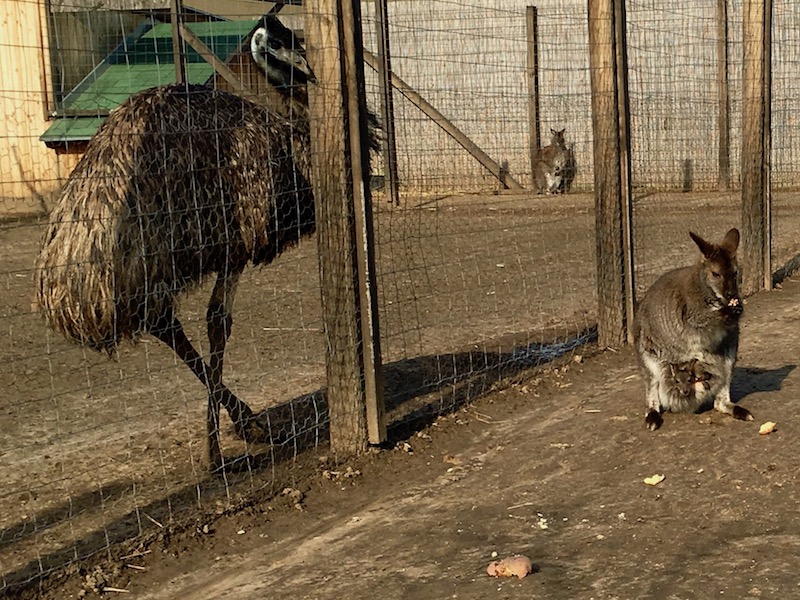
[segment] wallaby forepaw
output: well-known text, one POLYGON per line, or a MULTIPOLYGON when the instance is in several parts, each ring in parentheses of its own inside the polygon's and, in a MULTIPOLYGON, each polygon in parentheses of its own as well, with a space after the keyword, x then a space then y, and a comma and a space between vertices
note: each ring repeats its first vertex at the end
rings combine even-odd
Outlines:
POLYGON ((661 415, 658 411, 654 410, 650 410, 646 415, 645 420, 646 425, 649 430, 654 431, 660 428, 663 423, 663 419, 661 415))
POLYGON ((736 419, 747 421, 752 421, 754 418, 751 412, 745 408, 737 405, 736 404, 733 408, 732 416, 736 419))

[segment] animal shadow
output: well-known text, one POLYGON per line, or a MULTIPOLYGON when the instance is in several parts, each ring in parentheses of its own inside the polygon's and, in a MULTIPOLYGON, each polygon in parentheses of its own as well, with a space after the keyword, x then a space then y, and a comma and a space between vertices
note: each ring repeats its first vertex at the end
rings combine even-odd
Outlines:
POLYGON ((782 383, 786 378, 797 366, 792 364, 774 369, 764 369, 756 367, 735 367, 731 387, 731 392, 732 400, 736 402, 753 393, 764 392, 771 392, 780 390, 782 383))

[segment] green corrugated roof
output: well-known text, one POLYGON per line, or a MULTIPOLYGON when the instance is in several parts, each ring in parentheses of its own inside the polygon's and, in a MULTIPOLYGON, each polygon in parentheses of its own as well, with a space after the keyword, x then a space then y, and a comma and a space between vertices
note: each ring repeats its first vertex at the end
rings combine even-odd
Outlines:
MULTIPOLYGON (((172 48, 172 29, 170 24, 156 24, 132 36, 111 53, 73 90, 64 99, 62 110, 67 115, 72 111, 104 113, 117 107, 133 94, 147 88, 176 82, 172 48)), ((242 39, 248 35, 257 24, 257 20, 188 23, 187 27, 196 35, 224 62, 241 46, 242 39)), ((55 120, 39 139, 46 143, 62 143, 72 141, 88 141, 106 118, 102 116, 66 116, 55 120)), ((193 83, 205 83, 212 77, 214 70, 200 55, 187 45, 186 64, 188 82, 193 83)))

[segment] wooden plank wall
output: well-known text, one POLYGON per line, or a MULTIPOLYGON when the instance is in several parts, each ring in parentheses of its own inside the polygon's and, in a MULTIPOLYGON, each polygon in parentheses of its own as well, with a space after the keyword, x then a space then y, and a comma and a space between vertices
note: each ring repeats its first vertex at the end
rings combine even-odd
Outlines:
POLYGON ((0 22, 4 22, 4 38, 0 43, 0 70, 3 90, 0 96, 0 120, 3 124, 0 135, 0 218, 40 212, 46 208, 47 204, 74 167, 78 157, 74 155, 58 155, 37 139, 49 125, 46 115, 46 82, 50 81, 44 0, 0 1, 0 22))

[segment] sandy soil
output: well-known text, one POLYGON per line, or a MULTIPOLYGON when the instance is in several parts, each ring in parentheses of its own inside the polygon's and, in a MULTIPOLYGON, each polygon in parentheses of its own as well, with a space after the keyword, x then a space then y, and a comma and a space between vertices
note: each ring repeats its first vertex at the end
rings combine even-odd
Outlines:
MULTIPOLYGON (((324 371, 315 244, 308 240, 267 268, 249 272, 240 289, 226 370, 230 386, 258 411, 296 399, 295 428, 311 431, 267 452, 265 467, 209 480, 200 464, 204 412, 203 389, 169 351, 153 340, 122 349, 116 361, 81 350, 50 334, 31 309, 30 271, 42 226, 34 222, 9 223, 0 230, 3 254, 0 317, 5 334, 0 404, 0 559, 4 588, 26 580, 45 581, 43 598, 66 598, 84 589, 96 565, 112 587, 130 589, 139 597, 236 597, 237 592, 275 586, 296 598, 365 598, 379 586, 389 597, 483 597, 525 590, 550 598, 597 597, 686 597, 692 579, 681 570, 691 564, 712 583, 744 567, 740 557, 769 551, 777 536, 784 553, 795 543, 787 511, 793 491, 791 423, 782 423, 795 377, 798 284, 750 300, 736 390, 758 419, 780 421, 777 434, 759 439, 752 427, 714 415, 668 417, 664 431, 651 436, 640 423, 641 395, 630 352, 606 353, 554 373, 553 364, 534 370, 524 355, 533 342, 558 340, 592 325, 594 310, 594 240, 591 196, 532 198, 502 195, 418 199, 398 209, 379 207, 377 225, 381 320, 390 414, 395 422, 421 405, 443 413, 469 399, 479 403, 428 428, 394 428, 393 441, 407 441, 415 451, 385 451, 344 465, 327 458, 322 430, 324 371), (493 552, 527 552, 542 569, 535 577, 515 583, 480 577, 493 552), (640 479, 659 470, 669 476, 657 489, 645 488, 640 479), (757 527, 766 528, 763 543, 754 536, 757 527)), ((637 287, 642 289, 665 269, 694 259, 687 228, 716 239, 739 220, 737 198, 729 193, 643 196, 636 204, 637 287)), ((800 197, 776 197, 776 266, 800 252, 800 197)), ((205 288, 186 300, 181 310, 193 339, 202 340, 205 288)), ((226 426, 224 444, 229 455, 248 450, 226 426)), ((781 564, 777 553, 759 585, 764 594, 781 564)))
MULTIPOLYGON (((643 393, 629 349, 570 360, 489 395, 409 438, 404 447, 334 466, 320 461, 313 475, 297 484, 295 493, 255 502, 235 513, 197 522, 197 529, 141 547, 143 554, 104 563, 91 577, 102 576, 140 600, 287 598, 312 599, 501 598, 597 599, 662 598, 788 598, 798 594, 800 579, 795 563, 800 544, 799 483, 794 463, 800 447, 792 410, 800 384, 797 359, 800 354, 800 280, 792 280, 780 291, 753 297, 748 302, 739 364, 735 373, 734 398, 754 412, 755 422, 742 422, 718 413, 666 415, 664 427, 656 433, 644 429, 643 393), (519 553, 531 557, 537 572, 523 579, 490 579, 484 570, 496 554, 501 557, 519 553), (778 430, 767 436, 758 435, 760 423, 775 420, 778 430), (658 486, 648 486, 642 481, 655 473, 666 477, 658 486)), ((76 598, 87 578, 76 574, 43 598, 76 598)))

